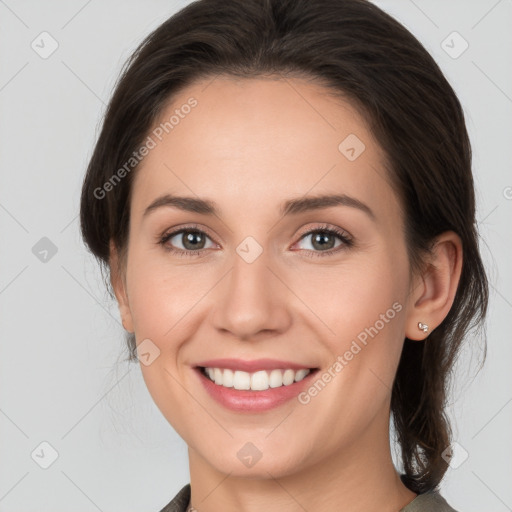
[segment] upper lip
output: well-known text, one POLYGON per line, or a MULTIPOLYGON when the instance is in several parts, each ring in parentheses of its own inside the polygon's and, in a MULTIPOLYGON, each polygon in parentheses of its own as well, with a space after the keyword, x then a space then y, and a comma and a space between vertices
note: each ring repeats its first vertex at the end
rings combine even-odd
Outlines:
POLYGON ((278 360, 265 358, 266 359, 247 360, 228 358, 224 358, 222 359, 218 359, 206 360, 198 363, 194 366, 201 367, 219 368, 226 369, 230 369, 234 371, 239 370, 247 372, 254 372, 260 370, 287 369, 299 370, 302 369, 313 369, 314 367, 304 364, 296 363, 289 361, 278 360))

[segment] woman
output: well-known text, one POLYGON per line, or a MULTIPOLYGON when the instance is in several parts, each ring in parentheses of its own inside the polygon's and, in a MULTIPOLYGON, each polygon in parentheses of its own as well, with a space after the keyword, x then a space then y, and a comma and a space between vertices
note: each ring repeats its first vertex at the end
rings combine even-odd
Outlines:
POLYGON ((81 201, 81 225, 85 243, 107 271, 118 303, 132 360, 139 360, 147 388, 164 416, 188 445, 191 481, 162 511, 301 510, 390 511, 453 511, 437 490, 450 461, 451 430, 445 415, 447 377, 469 327, 484 319, 488 298, 487 280, 478 249, 470 145, 459 100, 430 55, 403 26, 367 0, 203 0, 190 4, 155 30, 134 53, 117 85, 85 177, 81 201), (401 473, 395 468, 390 451, 390 418, 401 452, 401 473))

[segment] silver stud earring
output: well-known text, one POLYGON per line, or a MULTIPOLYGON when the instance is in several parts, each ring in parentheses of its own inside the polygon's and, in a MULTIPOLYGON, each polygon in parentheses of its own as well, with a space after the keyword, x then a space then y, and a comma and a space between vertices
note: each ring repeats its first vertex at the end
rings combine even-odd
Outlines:
POLYGON ((418 328, 424 332, 425 334, 428 330, 428 325, 421 322, 418 323, 418 328))

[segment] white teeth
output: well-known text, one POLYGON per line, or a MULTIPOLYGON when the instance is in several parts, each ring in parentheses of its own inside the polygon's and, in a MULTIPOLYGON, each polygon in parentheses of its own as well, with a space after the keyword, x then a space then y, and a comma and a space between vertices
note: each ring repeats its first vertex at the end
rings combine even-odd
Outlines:
POLYGON ((291 369, 287 369, 284 371, 283 378, 283 385, 289 385, 293 383, 295 378, 295 371, 291 369))
POLYGON ((262 370, 253 373, 249 373, 244 371, 216 368, 206 368, 205 370, 208 377, 218 385, 239 390, 248 390, 261 391, 282 386, 287 386, 302 380, 310 373, 310 369, 301 369, 296 371, 292 369, 275 369, 269 372, 262 370))
POLYGON ((266 371, 262 370, 254 373, 251 376, 250 386, 251 390, 265 390, 269 388, 269 377, 266 371))
MULTIPOLYGON (((246 372, 240 371, 235 371, 233 381, 233 387, 238 390, 250 390, 251 380, 250 374, 246 372)), ((218 384, 223 385, 223 381, 218 384)), ((218 370, 221 371, 223 370, 218 370)))
POLYGON ((301 380, 309 373, 310 373, 310 370, 306 369, 299 369, 295 374, 295 382, 297 382, 301 380))
POLYGON ((271 388, 274 388, 279 387, 283 385, 283 378, 282 371, 278 369, 275 369, 271 371, 269 380, 269 384, 271 388))
POLYGON ((224 387, 233 387, 234 385, 234 373, 233 371, 229 369, 225 369, 223 372, 222 377, 222 382, 221 382, 224 387))

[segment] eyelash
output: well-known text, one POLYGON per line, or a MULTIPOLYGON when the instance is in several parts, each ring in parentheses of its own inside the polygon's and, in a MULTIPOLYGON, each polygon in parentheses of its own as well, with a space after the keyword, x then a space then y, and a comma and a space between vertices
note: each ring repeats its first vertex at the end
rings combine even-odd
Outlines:
MULTIPOLYGON (((303 233, 299 239, 299 241, 311 234, 318 233, 336 235, 343 243, 339 247, 325 251, 317 251, 305 250, 307 257, 323 257, 335 254, 342 250, 352 247, 354 244, 352 237, 345 231, 325 225, 322 225, 303 233)), ((180 257, 200 257, 200 253, 205 251, 205 249, 191 250, 176 249, 165 244, 177 234, 188 232, 191 233, 199 233, 207 236, 210 238, 208 234, 202 230, 196 225, 189 225, 168 233, 166 233, 159 238, 158 244, 164 247, 165 250, 180 257)))

